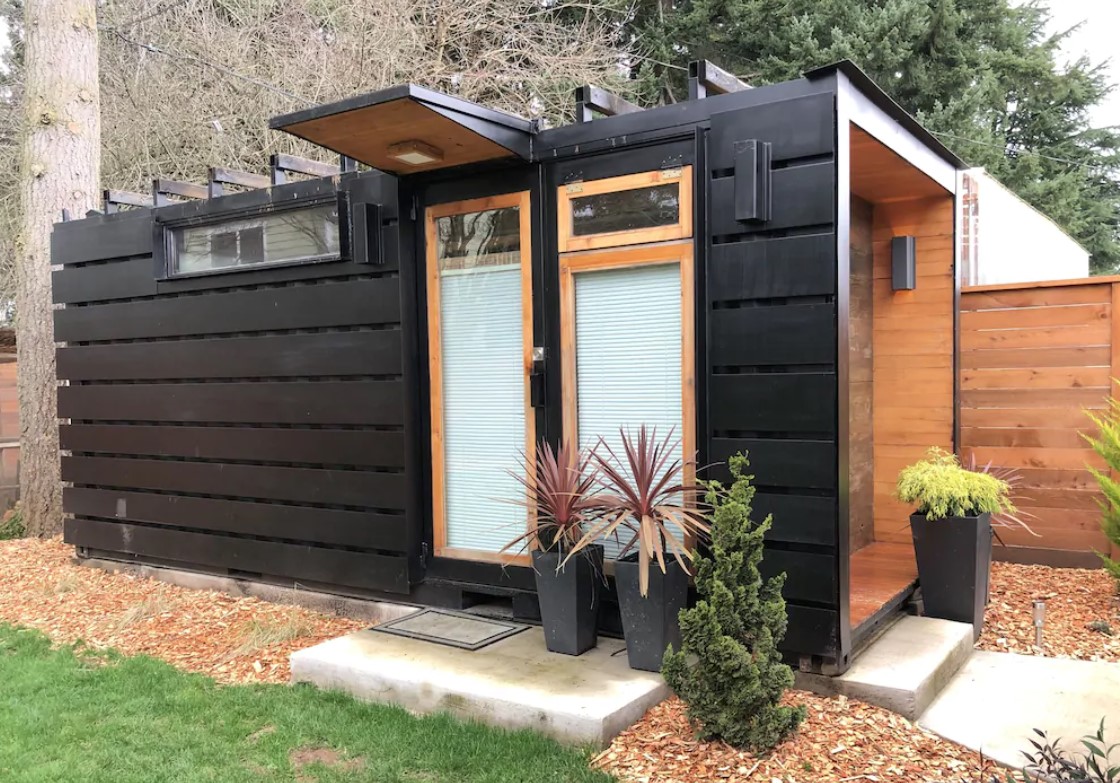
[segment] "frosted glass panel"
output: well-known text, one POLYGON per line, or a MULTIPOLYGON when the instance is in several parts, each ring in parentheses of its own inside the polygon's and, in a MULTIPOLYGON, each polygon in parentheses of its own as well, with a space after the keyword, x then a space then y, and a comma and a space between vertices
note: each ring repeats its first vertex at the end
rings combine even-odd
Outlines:
POLYGON ((508 208, 438 219, 437 224, 439 247, 440 324, 441 342, 446 546, 495 553, 526 529, 527 512, 509 502, 523 496, 519 483, 507 472, 517 468, 520 452, 526 448, 525 385, 522 324, 521 259, 519 244, 519 209, 508 208))
MULTIPOLYGON (((601 435, 617 455, 622 456, 620 426, 636 434, 640 426, 656 427, 658 438, 664 438, 672 428, 679 440, 682 422, 682 337, 680 269, 677 263, 601 271, 580 272, 574 276, 575 296, 578 434, 581 447, 594 448, 601 435)), ((629 538, 625 533, 618 541, 603 541, 608 557, 614 557, 629 538)), ((682 456, 679 446, 674 458, 682 456)))

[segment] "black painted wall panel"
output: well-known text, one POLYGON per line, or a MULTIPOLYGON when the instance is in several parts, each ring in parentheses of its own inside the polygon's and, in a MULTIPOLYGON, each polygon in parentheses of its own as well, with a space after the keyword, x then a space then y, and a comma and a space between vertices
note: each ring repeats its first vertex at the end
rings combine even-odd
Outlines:
POLYGON ((710 424, 713 431, 737 431, 794 433, 805 432, 834 432, 836 417, 836 375, 828 372, 805 373, 714 374, 709 378, 710 424))
POLYGON ((401 336, 397 328, 379 328, 373 330, 273 335, 249 337, 69 346, 58 348, 57 355, 59 376, 74 380, 152 380, 261 378, 280 378, 305 376, 400 375, 402 371, 401 336))
POLYGON ((777 238, 754 237, 744 240, 713 245, 709 250, 708 286, 712 301, 729 302, 768 298, 833 295, 836 291, 835 248, 836 239, 833 233, 777 238))
POLYGON ((284 427, 133 425, 105 424, 63 424, 60 429, 61 449, 77 453, 108 453, 139 456, 146 455, 238 461, 312 463, 357 467, 404 468, 403 456, 405 437, 403 431, 382 431, 358 429, 309 429, 284 427))
POLYGON ((832 96, 813 96, 713 116, 708 141, 709 211, 706 298, 706 341, 707 431, 701 447, 713 477, 727 480, 726 459, 740 451, 748 451, 758 492, 754 502, 755 519, 774 515, 761 568, 768 576, 785 572, 789 627, 782 649, 793 658, 808 657, 845 667, 846 584, 841 584, 841 557, 848 556, 840 544, 837 465, 838 394, 837 377, 837 267, 835 223, 835 114, 832 96), (769 142, 776 161, 798 158, 794 165, 771 168, 771 219, 740 221, 735 218, 734 152, 737 141, 769 142))
POLYGON ((81 518, 65 520, 64 541, 77 546, 192 564, 198 564, 354 588, 405 593, 409 589, 406 559, 398 556, 311 546, 282 542, 209 535, 197 532, 81 518))
MULTIPOLYGON (((60 342, 84 342, 129 339, 148 339, 242 332, 377 325, 400 323, 399 282, 394 276, 353 281, 336 281, 279 288, 262 288, 66 308, 55 311, 55 339, 60 342)), ((330 265, 322 265, 325 273, 330 265)))
POLYGON ((333 198, 334 183, 317 181, 133 214, 119 219, 96 218, 55 228, 55 299, 64 305, 55 315, 59 378, 60 438, 67 514, 66 539, 75 545, 130 556, 357 589, 408 592, 422 537, 419 468, 409 459, 407 442, 418 433, 407 412, 406 397, 416 394, 416 357, 406 355, 404 345, 416 323, 403 322, 395 179, 372 174, 342 179, 354 202, 384 203, 382 235, 389 257, 368 265, 360 258, 282 268, 264 268, 178 279, 159 279, 151 254, 154 219, 217 216, 291 195, 333 198))
POLYGON ((734 177, 724 177, 711 180, 710 221, 710 234, 716 237, 751 234, 762 231, 784 230, 827 225, 833 223, 835 211, 835 199, 833 192, 835 181, 834 163, 829 162, 772 170, 772 219, 766 222, 744 223, 735 219, 734 202, 734 177))
POLYGON ((751 463, 750 472, 756 476, 755 484, 760 487, 810 488, 815 489, 835 489, 837 484, 837 471, 834 442, 813 440, 714 437, 711 442, 711 460, 723 463, 732 455, 742 452, 747 453, 751 463))
POLYGON ((259 383, 198 383, 82 385, 59 387, 59 417, 80 420, 121 420, 202 423, 302 424, 315 425, 331 424, 398 426, 402 423, 404 387, 400 380, 383 381, 338 381, 259 383))
POLYGON ((836 355, 836 347, 826 337, 835 331, 835 308, 832 303, 802 305, 794 304, 760 307, 740 307, 716 309, 709 313, 710 325, 709 358, 714 367, 735 366, 744 367, 800 364, 831 365, 836 355))
POLYGON ((233 534, 398 552, 404 552, 408 536, 407 519, 404 515, 234 500, 80 487, 66 487, 63 493, 65 507, 69 513, 81 516, 125 519, 138 522, 185 528, 198 532, 215 531, 233 534))

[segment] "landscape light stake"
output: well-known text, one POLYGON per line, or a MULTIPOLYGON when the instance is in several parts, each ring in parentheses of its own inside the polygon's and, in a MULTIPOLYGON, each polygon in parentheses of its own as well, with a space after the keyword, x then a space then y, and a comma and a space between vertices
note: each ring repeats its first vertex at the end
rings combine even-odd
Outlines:
POLYGON ((1035 630, 1035 647, 1042 649, 1043 631, 1046 609, 1046 601, 1035 599, 1033 603, 1032 613, 1035 630))

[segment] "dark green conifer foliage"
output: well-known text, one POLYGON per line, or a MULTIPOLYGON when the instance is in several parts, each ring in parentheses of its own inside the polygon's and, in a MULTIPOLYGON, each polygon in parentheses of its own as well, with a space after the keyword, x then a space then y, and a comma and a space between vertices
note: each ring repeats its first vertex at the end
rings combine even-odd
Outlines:
POLYGON ((778 647, 787 629, 787 613, 781 590, 785 581, 785 574, 763 581, 758 568, 763 555, 764 537, 772 522, 769 516, 760 523, 752 522, 753 476, 746 473, 750 463, 742 453, 729 460, 733 481, 727 490, 712 482, 706 500, 713 507, 711 553, 697 557, 696 588, 700 598, 694 608, 681 610, 682 650, 668 650, 662 672, 667 682, 687 706, 687 712, 702 739, 721 739, 732 745, 755 752, 770 750, 797 727, 804 718, 804 708, 779 705, 781 694, 793 684, 792 670, 783 663, 778 647))

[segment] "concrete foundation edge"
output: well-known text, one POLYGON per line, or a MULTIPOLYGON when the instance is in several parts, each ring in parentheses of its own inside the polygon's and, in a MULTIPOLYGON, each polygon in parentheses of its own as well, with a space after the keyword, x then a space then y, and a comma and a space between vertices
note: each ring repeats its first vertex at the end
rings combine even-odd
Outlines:
POLYGON ((111 572, 152 579, 188 589, 215 591, 239 597, 251 597, 272 603, 292 605, 332 615, 369 622, 375 624, 395 619, 416 611, 419 607, 406 604, 359 599, 322 592, 281 586, 230 577, 226 577, 159 566, 124 562, 98 558, 75 558, 78 564, 111 572))

